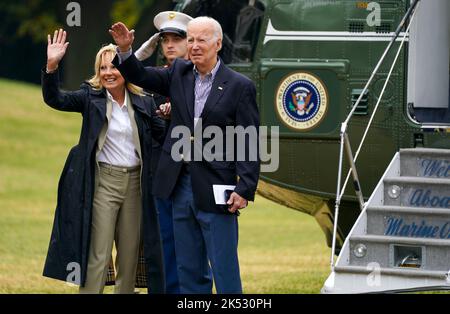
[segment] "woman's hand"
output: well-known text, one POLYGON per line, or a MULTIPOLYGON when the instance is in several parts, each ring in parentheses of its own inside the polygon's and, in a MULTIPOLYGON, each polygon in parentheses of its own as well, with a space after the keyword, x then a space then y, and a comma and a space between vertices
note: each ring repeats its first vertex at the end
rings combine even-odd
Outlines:
POLYGON ((65 54, 68 46, 70 42, 66 42, 67 32, 60 29, 55 31, 52 39, 50 34, 48 34, 47 58, 47 71, 53 71, 57 69, 59 63, 65 54))

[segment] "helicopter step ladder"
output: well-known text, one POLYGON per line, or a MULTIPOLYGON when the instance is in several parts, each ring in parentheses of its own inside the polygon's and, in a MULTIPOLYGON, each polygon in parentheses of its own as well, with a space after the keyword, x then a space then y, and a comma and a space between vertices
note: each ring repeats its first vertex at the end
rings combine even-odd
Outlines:
POLYGON ((365 203, 362 211, 345 242, 331 273, 322 289, 322 293, 367 293, 435 290, 450 290, 450 150, 440 149, 414 148, 416 149, 403 149, 395 155, 369 200, 365 203))

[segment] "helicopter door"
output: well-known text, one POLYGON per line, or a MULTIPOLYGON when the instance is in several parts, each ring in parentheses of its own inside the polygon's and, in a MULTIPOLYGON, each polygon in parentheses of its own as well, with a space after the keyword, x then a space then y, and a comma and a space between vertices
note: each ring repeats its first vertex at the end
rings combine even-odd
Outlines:
POLYGON ((409 50, 408 99, 408 103, 412 105, 415 118, 419 123, 450 123, 449 97, 450 43, 450 1, 446 0, 435 0, 431 1, 423 1, 419 4, 417 12, 411 28, 409 50))

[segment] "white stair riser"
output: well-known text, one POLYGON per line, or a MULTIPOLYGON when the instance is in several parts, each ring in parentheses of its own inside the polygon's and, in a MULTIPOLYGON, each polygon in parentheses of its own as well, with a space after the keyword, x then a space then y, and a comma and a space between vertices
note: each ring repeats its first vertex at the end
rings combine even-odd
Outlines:
MULTIPOLYGON (((372 263, 376 263, 383 268, 397 268, 394 264, 394 246, 398 245, 399 246, 406 247, 411 246, 394 242, 390 243, 355 241, 350 238, 350 248, 349 265, 354 266, 362 266, 375 265, 372 263), (355 245, 362 244, 367 247, 367 251, 364 257, 356 257, 354 253, 355 245)), ((450 268, 450 246, 414 245, 414 247, 422 247, 423 256, 422 257, 422 265, 420 269, 427 270, 448 272, 450 268)))
POLYGON ((450 160, 442 158, 434 158, 427 156, 421 157, 417 157, 409 157, 405 159, 401 159, 401 165, 400 167, 402 176, 431 177, 429 178, 450 178, 450 160))
POLYGON ((376 235, 396 236, 416 238, 449 239, 450 241, 450 209, 449 211, 449 215, 421 215, 418 213, 404 213, 373 211, 368 211, 367 215, 368 219, 367 230, 367 234, 376 235))
POLYGON ((413 207, 445 208, 450 208, 450 184, 434 185, 401 183, 389 182, 384 185, 384 205, 406 206, 413 207), (391 197, 388 192, 394 185, 399 186, 400 188, 400 195, 396 198, 391 197))

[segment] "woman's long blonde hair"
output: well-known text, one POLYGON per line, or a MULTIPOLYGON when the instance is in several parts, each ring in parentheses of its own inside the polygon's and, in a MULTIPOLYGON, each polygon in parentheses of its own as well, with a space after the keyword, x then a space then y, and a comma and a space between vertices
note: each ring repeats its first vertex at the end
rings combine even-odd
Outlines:
MULTIPOLYGON (((100 69, 102 61, 102 57, 107 53, 111 53, 115 57, 117 45, 112 44, 108 44, 110 45, 103 46, 97 53, 95 61, 94 70, 94 75, 87 81, 94 89, 99 90, 103 88, 100 77, 100 69)), ((142 96, 145 95, 142 88, 128 82, 126 82, 126 87, 128 91, 134 94, 142 96)))

